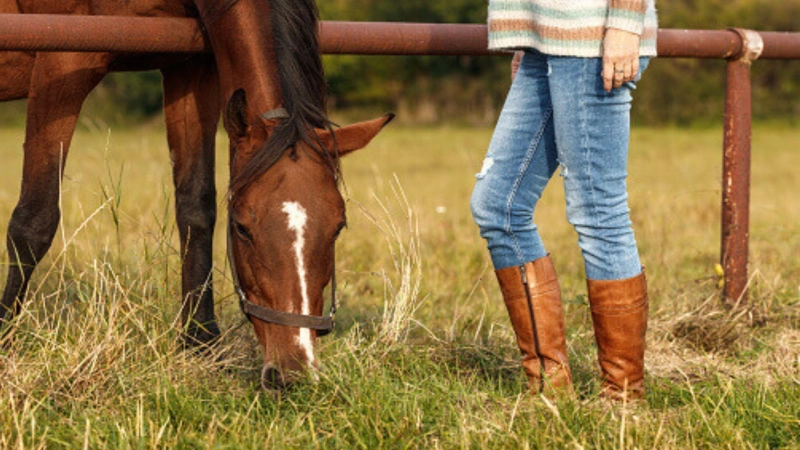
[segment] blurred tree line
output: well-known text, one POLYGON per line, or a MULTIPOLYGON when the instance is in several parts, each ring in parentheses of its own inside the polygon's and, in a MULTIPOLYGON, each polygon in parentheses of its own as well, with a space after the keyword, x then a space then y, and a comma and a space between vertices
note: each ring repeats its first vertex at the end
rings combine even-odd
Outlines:
MULTIPOLYGON (((491 124, 498 113, 509 85, 509 58, 493 57, 340 56, 324 56, 330 92, 330 107, 337 111, 397 111, 399 119, 407 123, 433 123, 452 120, 475 124, 491 124)), ((723 112, 725 70, 723 60, 654 59, 635 94, 634 121, 641 125, 719 123, 723 112)), ((768 31, 800 31, 800 0, 657 0, 661 28, 723 29, 731 26, 768 31)), ((486 23, 487 0, 406 0, 399 2, 384 0, 318 0, 321 18, 327 20, 432 22, 437 23, 486 23)), ((91 115, 113 121, 146 118, 160 112, 162 98, 158 73, 115 74, 104 81, 87 106, 91 115)), ((758 119, 782 119, 796 122, 800 116, 800 61, 760 61, 753 66, 753 114, 758 119)))

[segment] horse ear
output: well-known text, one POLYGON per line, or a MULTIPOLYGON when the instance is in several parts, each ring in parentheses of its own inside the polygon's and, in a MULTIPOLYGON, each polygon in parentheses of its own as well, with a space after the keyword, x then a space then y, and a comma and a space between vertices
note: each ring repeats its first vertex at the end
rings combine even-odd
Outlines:
POLYGON ((338 157, 342 157, 354 151, 365 147, 395 116, 392 112, 380 118, 358 123, 335 129, 332 136, 330 131, 326 130, 317 130, 318 136, 327 149, 333 149, 335 143, 338 157))
POLYGON ((226 130, 231 137, 241 137, 245 135, 249 126, 247 116, 247 103, 245 91, 240 88, 235 91, 228 102, 223 122, 226 130))

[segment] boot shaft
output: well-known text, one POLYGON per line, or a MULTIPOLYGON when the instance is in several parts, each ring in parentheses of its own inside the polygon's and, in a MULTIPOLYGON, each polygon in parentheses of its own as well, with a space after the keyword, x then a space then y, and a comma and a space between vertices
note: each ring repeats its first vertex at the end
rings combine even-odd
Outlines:
POLYGON ((572 380, 567 359, 563 310, 560 290, 552 260, 549 256, 527 263, 521 267, 513 267, 497 270, 496 274, 523 358, 522 364, 529 379, 529 383, 533 391, 540 392, 548 386, 555 388, 567 387, 570 391, 572 380))
POLYGON ((644 394, 644 360, 648 310, 649 304, 644 270, 639 276, 621 280, 587 280, 588 293, 598 352, 598 359, 603 380, 602 396, 618 399, 641 399, 644 394))

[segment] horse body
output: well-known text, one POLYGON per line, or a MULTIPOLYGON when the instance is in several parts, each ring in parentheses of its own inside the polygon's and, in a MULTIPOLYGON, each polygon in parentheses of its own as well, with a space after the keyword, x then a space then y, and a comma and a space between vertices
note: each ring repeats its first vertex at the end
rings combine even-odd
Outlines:
MULTIPOLYGON (((214 51, 213 60, 208 55, 147 57, 140 55, 104 53, 40 53, 0 52, 0 101, 28 97, 28 108, 21 193, 8 227, 7 242, 10 265, 0 311, 0 325, 19 309, 34 268, 50 247, 59 222, 58 190, 72 135, 83 100, 111 69, 158 65, 163 75, 167 135, 173 166, 177 217, 183 262, 183 298, 182 317, 187 343, 210 343, 220 334, 215 321, 211 283, 211 244, 216 216, 216 192, 214 184, 214 137, 224 98, 228 101, 223 120, 231 142, 229 222, 232 264, 239 268, 240 288, 247 301, 284 312, 317 316, 322 314, 322 292, 333 271, 333 244, 344 222, 344 203, 337 187, 338 156, 366 145, 391 117, 339 129, 334 133, 325 115, 323 74, 317 49, 316 8, 312 0, 197 0, 193 3, 171 0, 134 0, 122 2, 103 0, 0 0, 0 12, 22 13, 82 14, 201 17, 214 51)), ((309 329, 276 324, 250 317, 264 350, 266 381, 281 387, 315 362, 315 332, 309 329)))
MULTIPOLYGON (((168 143, 173 163, 177 217, 183 260, 182 288, 184 299, 183 317, 188 341, 207 342, 219 334, 214 318, 212 290, 209 283, 212 265, 211 247, 216 211, 216 193, 214 183, 214 138, 220 110, 219 87, 213 60, 209 55, 187 55, 160 56, 155 60, 137 55, 105 53, 44 53, 0 52, 0 101, 28 98, 27 122, 21 194, 8 227, 7 246, 11 263, 3 296, 0 317, 3 321, 18 310, 26 292, 29 279, 37 263, 48 251, 59 222, 58 191, 74 128, 84 99, 109 71, 117 66, 129 69, 160 68, 163 76, 168 143)), ((9 13, 88 14, 161 16, 192 16, 192 6, 176 0, 136 0, 125 2, 90 0, 42 1, 20 0, 0 0, 0 12, 9 13)))

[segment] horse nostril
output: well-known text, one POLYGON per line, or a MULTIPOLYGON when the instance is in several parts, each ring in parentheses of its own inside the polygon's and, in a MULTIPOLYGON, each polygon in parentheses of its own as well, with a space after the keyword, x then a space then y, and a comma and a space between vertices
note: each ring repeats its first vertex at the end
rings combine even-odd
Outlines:
POLYGON ((261 385, 264 390, 282 390, 286 388, 288 384, 286 379, 279 369, 269 365, 265 365, 262 370, 261 377, 261 385))

